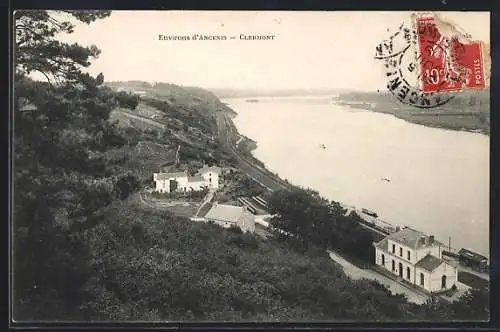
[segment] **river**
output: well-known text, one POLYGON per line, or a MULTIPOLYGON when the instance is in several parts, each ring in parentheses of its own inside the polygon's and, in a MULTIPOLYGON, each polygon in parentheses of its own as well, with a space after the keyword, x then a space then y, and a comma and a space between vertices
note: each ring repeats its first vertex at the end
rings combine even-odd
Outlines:
POLYGON ((406 122, 391 115, 353 109, 333 103, 331 97, 288 97, 284 98, 258 98, 259 102, 248 102, 243 99, 225 99, 226 103, 238 114, 233 120, 240 133, 256 141, 258 146, 253 152, 254 156, 265 163, 266 167, 294 184, 316 190, 329 199, 376 211, 381 219, 388 221, 395 225, 407 225, 434 236, 448 246, 450 236, 453 248, 469 248, 489 257, 489 137, 481 134, 431 128, 406 122))

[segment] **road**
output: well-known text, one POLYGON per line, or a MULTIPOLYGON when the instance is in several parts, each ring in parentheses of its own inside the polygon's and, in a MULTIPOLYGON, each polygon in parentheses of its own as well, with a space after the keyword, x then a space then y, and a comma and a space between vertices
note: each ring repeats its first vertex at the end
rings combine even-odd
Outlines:
POLYGON ((289 189, 290 186, 267 170, 257 165, 253 157, 245 155, 237 149, 235 141, 240 137, 235 131, 233 124, 226 114, 222 112, 217 112, 216 117, 219 140, 225 150, 234 157, 238 162, 239 166, 243 172, 266 188, 271 191, 282 189, 289 189))
POLYGON ((204 217, 199 215, 204 205, 210 202, 212 199, 214 195, 216 190, 212 189, 210 189, 206 196, 204 198, 197 211, 195 215, 195 217, 204 217))
POLYGON ((120 111, 120 114, 124 115, 133 119, 141 121, 149 124, 153 126, 164 130, 165 129, 165 125, 158 122, 142 116, 135 115, 125 111, 120 111))
POLYGON ((363 269, 356 266, 346 260, 339 255, 331 251, 327 251, 331 259, 341 265, 344 271, 350 278, 358 280, 359 279, 365 279, 376 280, 387 287, 393 294, 402 294, 407 295, 408 301, 419 304, 423 304, 427 300, 427 296, 408 287, 406 287, 400 283, 385 276, 369 269, 363 269))

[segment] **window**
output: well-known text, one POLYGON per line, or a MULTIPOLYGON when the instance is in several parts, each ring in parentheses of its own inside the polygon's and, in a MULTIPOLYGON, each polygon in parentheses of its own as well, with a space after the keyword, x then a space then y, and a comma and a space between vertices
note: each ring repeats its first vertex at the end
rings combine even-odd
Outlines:
POLYGON ((420 285, 423 286, 424 286, 424 274, 422 273, 420 273, 420 285))
POLYGON ((381 256, 381 265, 385 266, 385 256, 383 253, 381 256))
POLYGON ((410 267, 407 267, 407 279, 410 280, 410 276, 411 272, 410 267))
POLYGON ((411 253, 408 249, 407 254, 407 259, 410 260, 411 260, 411 253))
POLYGON ((392 244, 392 253, 395 253, 395 244, 392 244))
POLYGON ((392 271, 395 271, 395 262, 396 261, 392 260, 392 271))
POLYGON ((403 255, 403 251, 402 247, 398 248, 400 249, 399 252, 400 257, 404 256, 403 255))

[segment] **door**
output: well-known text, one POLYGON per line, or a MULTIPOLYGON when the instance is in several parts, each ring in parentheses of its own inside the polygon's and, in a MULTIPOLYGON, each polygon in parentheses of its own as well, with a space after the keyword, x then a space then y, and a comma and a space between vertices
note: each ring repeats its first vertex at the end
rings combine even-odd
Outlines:
POLYGON ((399 277, 403 278, 403 267, 402 263, 399 263, 399 268, 398 273, 399 271, 399 277))
POLYGON ((170 180, 170 192, 175 192, 177 189, 177 185, 178 185, 176 180, 170 180))
POLYGON ((442 281, 441 284, 441 288, 444 289, 446 288, 446 275, 443 275, 441 281, 442 281))

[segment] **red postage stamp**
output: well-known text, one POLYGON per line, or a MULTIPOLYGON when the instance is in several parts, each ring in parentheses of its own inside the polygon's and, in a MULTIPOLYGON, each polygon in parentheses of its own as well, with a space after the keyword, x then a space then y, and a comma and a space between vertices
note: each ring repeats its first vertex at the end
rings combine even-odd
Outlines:
POLYGON ((487 46, 483 42, 470 40, 470 36, 466 33, 460 31, 458 27, 444 21, 434 14, 421 14, 416 16, 416 24, 419 58, 419 83, 421 91, 425 93, 456 92, 471 89, 483 89, 487 88, 486 76, 489 59, 487 46))

